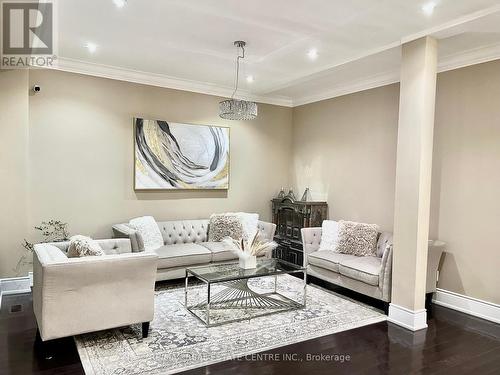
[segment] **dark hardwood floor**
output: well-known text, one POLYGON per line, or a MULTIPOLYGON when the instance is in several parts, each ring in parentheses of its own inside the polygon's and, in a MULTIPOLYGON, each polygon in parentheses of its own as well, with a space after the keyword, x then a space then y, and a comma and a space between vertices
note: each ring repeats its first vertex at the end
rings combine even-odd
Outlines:
MULTIPOLYGON (((500 325, 492 323, 434 305, 431 318, 427 330, 413 333, 387 322, 379 323, 283 347, 244 358, 211 365, 182 373, 191 375, 200 374, 314 374, 444 374, 448 375, 469 374, 500 374, 500 325)), ((84 374, 73 338, 57 340, 42 348, 34 344, 36 330, 30 294, 3 296, 0 312, 0 374, 24 375, 31 374, 84 374)))

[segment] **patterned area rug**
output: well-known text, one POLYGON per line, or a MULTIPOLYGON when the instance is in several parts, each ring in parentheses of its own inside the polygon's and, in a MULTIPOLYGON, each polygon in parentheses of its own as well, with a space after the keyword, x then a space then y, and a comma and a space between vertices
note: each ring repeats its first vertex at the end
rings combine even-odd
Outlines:
MULTIPOLYGON (((386 320, 386 316, 374 309, 314 286, 307 285, 307 304, 305 308, 207 328, 184 308, 184 287, 157 287, 155 302, 155 318, 151 325, 149 337, 142 340, 140 325, 82 335, 75 337, 79 354, 87 375, 104 375, 117 374, 128 375, 143 374, 154 375, 174 373, 259 352, 334 333, 386 320)), ((279 283, 279 292, 293 296, 302 286, 302 281, 289 275, 281 275, 279 283)), ((252 279, 249 285, 255 290, 272 288, 273 278, 264 278, 252 279)), ((192 292, 202 295, 205 290, 201 285, 193 288, 192 292)))

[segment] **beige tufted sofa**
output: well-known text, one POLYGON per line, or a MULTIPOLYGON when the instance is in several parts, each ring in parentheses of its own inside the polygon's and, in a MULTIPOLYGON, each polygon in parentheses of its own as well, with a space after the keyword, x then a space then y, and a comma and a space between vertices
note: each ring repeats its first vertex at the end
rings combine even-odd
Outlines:
POLYGON ((34 245, 33 284, 33 307, 39 331, 39 337, 44 341, 138 323, 142 323, 143 337, 147 336, 149 324, 154 315, 154 287, 158 256, 151 253, 133 253, 129 239, 106 239, 97 241, 106 255, 77 258, 68 258, 66 254, 69 242, 42 243, 34 245))
MULTIPOLYGON (((209 219, 203 219, 199 220, 185 220, 157 222, 163 238, 164 245, 154 251, 159 257, 156 281, 180 278, 185 277, 185 268, 191 266, 234 261, 237 257, 227 246, 220 242, 208 242, 208 233, 209 219)), ((130 239, 133 251, 137 252, 144 251, 144 247, 142 239, 139 233, 127 224, 117 224, 113 226, 114 236, 118 238, 126 238, 130 239)), ((262 238, 270 241, 273 239, 276 228, 276 224, 260 221, 258 223, 258 230, 262 238)))

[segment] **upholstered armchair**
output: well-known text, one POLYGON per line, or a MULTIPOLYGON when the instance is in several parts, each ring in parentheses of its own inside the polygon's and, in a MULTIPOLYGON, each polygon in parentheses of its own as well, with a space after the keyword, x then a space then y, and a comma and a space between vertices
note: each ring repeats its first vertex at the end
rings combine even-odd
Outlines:
POLYGON ((106 255, 75 258, 67 258, 66 253, 69 242, 35 244, 34 252, 33 306, 41 340, 45 341, 58 338, 138 323, 142 323, 142 333, 144 338, 148 335, 149 323, 154 317, 154 289, 158 255, 151 253, 132 253, 130 241, 126 239, 97 240, 106 255))

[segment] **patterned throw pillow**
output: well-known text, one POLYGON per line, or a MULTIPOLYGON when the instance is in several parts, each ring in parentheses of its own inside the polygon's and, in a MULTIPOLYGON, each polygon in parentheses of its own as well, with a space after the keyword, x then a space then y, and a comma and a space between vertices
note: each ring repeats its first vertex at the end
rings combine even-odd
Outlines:
POLYGON ((374 224, 367 224, 341 220, 339 223, 339 237, 336 252, 358 256, 376 256, 378 231, 378 226, 374 224))
POLYGON ((89 256, 100 256, 105 255, 100 245, 95 241, 92 238, 80 235, 70 237, 70 242, 67 253, 68 258, 80 257, 89 256))
POLYGON ((232 212, 225 215, 233 215, 237 217, 240 221, 242 225, 243 233, 243 239, 248 240, 252 240, 258 232, 258 228, 259 214, 255 213, 250 213, 240 212, 232 213, 232 212))
POLYGON ((218 242, 222 241, 226 237, 230 237, 237 241, 241 240, 243 236, 243 228, 242 224, 240 220, 236 215, 232 214, 214 214, 210 216, 209 229, 209 241, 218 242))

